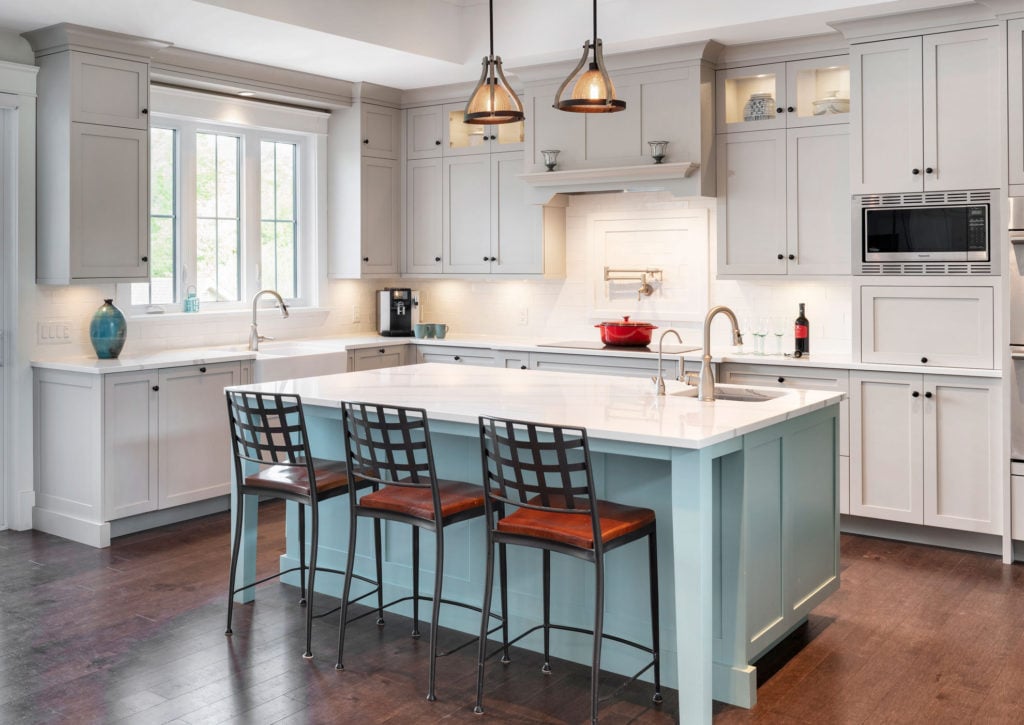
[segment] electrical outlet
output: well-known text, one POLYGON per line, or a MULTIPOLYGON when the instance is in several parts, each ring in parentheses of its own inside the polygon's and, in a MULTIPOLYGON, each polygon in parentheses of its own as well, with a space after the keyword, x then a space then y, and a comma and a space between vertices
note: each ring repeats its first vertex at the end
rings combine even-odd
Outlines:
POLYGON ((352 309, 351 320, 352 324, 356 324, 361 322, 361 313, 359 305, 353 305, 352 309))
POLYGON ((521 307, 519 313, 519 323, 521 326, 525 326, 529 324, 529 307, 521 307))
POLYGON ((37 342, 40 344, 69 344, 72 340, 71 333, 72 323, 68 320, 46 320, 37 323, 37 342))

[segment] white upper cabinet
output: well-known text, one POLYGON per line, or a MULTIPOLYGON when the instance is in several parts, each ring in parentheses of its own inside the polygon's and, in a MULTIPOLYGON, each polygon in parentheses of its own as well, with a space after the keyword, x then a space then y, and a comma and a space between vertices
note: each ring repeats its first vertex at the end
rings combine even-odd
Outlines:
POLYGON ((1001 107, 998 28, 992 27, 957 31, 853 45, 851 52, 851 75, 854 94, 851 191, 856 194, 992 188, 1000 186, 1001 167, 1000 126, 998 114, 985 111, 1001 107))
POLYGON ((406 111, 406 159, 434 158, 442 156, 443 134, 443 110, 441 106, 431 106, 420 108, 411 108, 406 111))
POLYGON ((848 175, 848 125, 836 125, 722 134, 718 135, 718 275, 723 276, 748 275, 825 275, 850 273, 850 220, 848 188, 844 182, 848 175))
POLYGON ((728 69, 717 72, 717 132, 722 133, 738 131, 763 130, 844 123, 849 121, 850 73, 848 56, 842 55, 804 60, 728 69))
POLYGON ((362 135, 363 155, 379 158, 400 159, 402 147, 400 139, 401 119, 401 111, 393 108, 362 102, 360 107, 362 135))
POLYGON ((1008 80, 1009 136, 1009 184, 1022 186, 1013 195, 1024 195, 1024 18, 1008 21, 1008 80))
POLYGON ((544 272, 544 251, 545 239, 542 224, 544 209, 539 205, 526 203, 524 182, 519 178, 523 167, 523 153, 492 154, 490 171, 491 187, 491 272, 497 274, 536 274, 544 272))
POLYGON ((405 229, 406 252, 404 270, 409 273, 442 273, 443 235, 442 213, 443 207, 442 189, 443 160, 439 158, 410 159, 406 164, 405 229))
POLYGON ((148 63, 79 52, 71 52, 71 119, 76 122, 125 127, 143 130, 148 130, 148 110, 149 70, 148 63))
POLYGON ((398 274, 400 265, 400 163, 395 160, 380 158, 364 157, 361 164, 361 272, 366 275, 398 274))
POLYGON ((457 273, 488 273, 491 268, 491 188, 490 155, 480 155, 443 158, 443 224, 444 248, 443 271, 457 273))

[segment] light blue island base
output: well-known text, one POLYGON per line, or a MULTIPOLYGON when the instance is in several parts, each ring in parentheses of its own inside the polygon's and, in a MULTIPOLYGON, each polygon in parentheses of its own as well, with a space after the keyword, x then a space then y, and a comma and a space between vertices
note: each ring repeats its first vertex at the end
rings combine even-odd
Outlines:
MULTIPOLYGON (((756 702, 756 659, 804 621, 811 610, 839 586, 837 402, 728 440, 693 449, 591 438, 599 497, 652 508, 657 512, 663 682, 679 691, 681 722, 711 722, 711 699, 747 708, 756 702)), ((649 638, 646 555, 643 546, 629 546, 608 555, 605 631, 645 643, 649 638)), ((445 597, 480 603, 485 553, 483 521, 477 520, 449 528, 446 542, 445 597)), ((558 556, 553 557, 552 620, 589 627, 594 586, 592 567, 558 556)), ((476 424, 432 420, 431 427, 440 477, 480 482, 481 476, 476 424)), ((509 556, 509 607, 512 634, 540 622, 540 552, 515 549, 509 556)), ((389 524, 384 529, 384 577, 392 595, 411 593, 409 527, 389 524)), ((321 514, 320 562, 325 566, 345 568, 348 522, 347 499, 330 501, 321 514)), ((339 408, 306 404, 307 423, 315 456, 343 458, 339 408)), ((590 662, 590 638, 558 632, 553 635, 552 655, 582 663, 590 662)), ((605 642, 602 667, 628 675, 640 668, 640 656, 613 642, 605 642)), ((256 504, 248 499, 240 573, 245 581, 253 580, 256 504)), ((479 619, 454 607, 442 609, 442 625, 471 634, 478 632, 479 619)), ((280 568, 297 565, 295 505, 289 505, 287 525, 290 543, 280 568)), ((371 551, 370 526, 360 528, 356 571, 371 574, 372 562, 361 553, 371 551)), ((317 590, 338 597, 343 586, 339 576, 318 576, 317 590)), ((428 569, 433 559, 432 536, 425 536, 421 560, 428 569)), ((540 633, 521 641, 520 646, 538 650, 540 633)), ((314 652, 317 657, 334 657, 334 652, 314 652)), ((252 600, 250 589, 238 601, 252 600)))

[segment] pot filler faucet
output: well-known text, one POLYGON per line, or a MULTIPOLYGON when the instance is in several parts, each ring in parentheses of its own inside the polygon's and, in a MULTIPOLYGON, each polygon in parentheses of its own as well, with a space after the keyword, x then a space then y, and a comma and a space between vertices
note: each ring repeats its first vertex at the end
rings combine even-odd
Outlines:
POLYGON ((703 352, 702 363, 699 375, 698 390, 698 401, 715 401, 715 379, 711 365, 710 342, 710 326, 715 316, 720 313, 724 313, 731 321, 733 328, 733 344, 739 346, 743 344, 742 336, 737 319, 733 311, 725 306, 715 306, 708 311, 704 324, 703 335, 703 352))
POLYGON ((248 348, 251 351, 258 351, 260 341, 273 340, 273 337, 263 336, 258 334, 257 323, 257 304, 260 297, 264 295, 270 295, 276 298, 279 304, 283 318, 289 318, 289 311, 283 299, 279 293, 272 289, 262 289, 254 295, 252 302, 252 318, 249 337, 248 348))

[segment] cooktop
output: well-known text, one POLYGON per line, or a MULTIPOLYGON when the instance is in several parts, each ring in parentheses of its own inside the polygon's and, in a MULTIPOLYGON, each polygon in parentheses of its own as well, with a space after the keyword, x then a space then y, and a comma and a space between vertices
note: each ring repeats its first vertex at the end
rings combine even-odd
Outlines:
MULTIPOLYGON (((639 347, 633 346, 616 346, 606 345, 599 341, 563 341, 559 342, 538 344, 538 347, 548 347, 626 352, 643 352, 657 354, 657 345, 639 347)), ((699 350, 700 346, 691 346, 667 344, 663 346, 663 353, 673 355, 699 350)))

